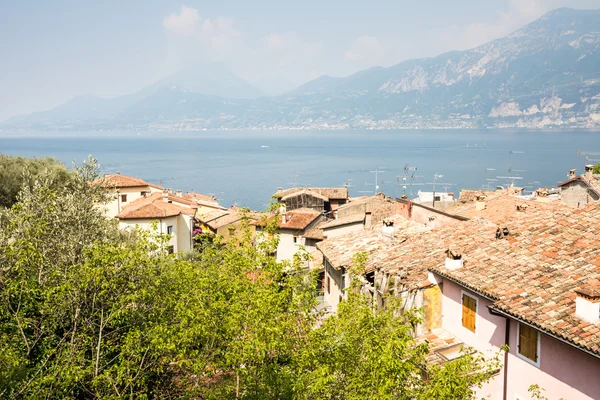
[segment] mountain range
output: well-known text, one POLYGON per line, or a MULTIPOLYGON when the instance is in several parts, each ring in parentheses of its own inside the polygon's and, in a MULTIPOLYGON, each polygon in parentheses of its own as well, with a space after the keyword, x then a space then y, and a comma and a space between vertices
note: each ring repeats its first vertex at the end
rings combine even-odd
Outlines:
POLYGON ((453 51, 436 57, 406 61, 390 67, 374 67, 343 78, 322 76, 280 96, 266 96, 258 89, 221 66, 196 66, 181 71, 133 94, 110 99, 87 96, 77 97, 51 110, 11 119, 4 124, 3 129, 70 129, 77 130, 100 129, 196 130, 209 129, 386 129, 399 128, 600 127, 600 10, 576 10, 564 8, 552 11, 508 36, 465 51, 453 51))

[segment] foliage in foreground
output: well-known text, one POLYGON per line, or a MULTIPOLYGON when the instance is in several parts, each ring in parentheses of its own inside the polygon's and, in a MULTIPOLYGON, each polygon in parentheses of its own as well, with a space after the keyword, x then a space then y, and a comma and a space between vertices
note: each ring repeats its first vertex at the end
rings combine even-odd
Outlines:
POLYGON ((0 398, 136 398, 359 399, 368 398, 393 399, 464 399, 473 397, 471 387, 487 379, 491 365, 471 354, 440 367, 426 367, 427 344, 416 344, 410 335, 418 315, 395 315, 392 300, 386 310, 373 311, 370 301, 353 289, 337 314, 322 321, 314 306, 314 276, 297 265, 276 262, 270 255, 276 243, 265 239, 252 247, 249 229, 241 246, 217 243, 204 244, 202 251, 184 259, 166 253, 164 236, 139 232, 126 236, 119 232, 113 222, 105 219, 98 205, 106 199, 98 187, 87 184, 96 177, 96 166, 92 161, 76 171, 74 181, 67 188, 55 189, 44 178, 24 186, 19 202, 1 216, 0 241, 0 398))

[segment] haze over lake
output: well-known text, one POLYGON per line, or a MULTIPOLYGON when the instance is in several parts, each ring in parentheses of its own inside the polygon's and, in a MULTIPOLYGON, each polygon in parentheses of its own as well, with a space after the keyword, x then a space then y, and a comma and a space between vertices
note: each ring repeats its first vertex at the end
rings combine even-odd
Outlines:
MULTIPOLYGON (((514 151, 511 169, 524 178, 515 183, 520 186, 550 187, 566 179, 568 169, 575 168, 582 174, 585 160, 577 151, 600 151, 600 131, 568 130, 402 130, 398 131, 225 131, 189 132, 83 132, 59 134, 39 133, 28 134, 5 132, 0 133, 0 153, 30 157, 52 156, 70 165, 73 160, 80 164, 90 154, 99 160, 103 172, 132 175, 174 190, 193 191, 215 195, 224 206, 236 204, 262 210, 268 205, 270 197, 279 187, 302 186, 341 186, 349 179, 351 197, 374 192, 375 174, 368 172, 378 168, 386 172, 379 174, 379 190, 391 196, 400 196, 403 190, 401 180, 405 164, 417 167, 413 196, 420 190, 431 191, 431 185, 418 185, 432 182, 434 173, 445 175, 437 181, 451 183, 447 190, 457 192, 463 188, 482 188, 488 179, 507 175, 510 150, 514 151)), ((489 185, 506 184, 506 178, 489 185)), ((412 190, 407 183, 407 195, 412 190)))

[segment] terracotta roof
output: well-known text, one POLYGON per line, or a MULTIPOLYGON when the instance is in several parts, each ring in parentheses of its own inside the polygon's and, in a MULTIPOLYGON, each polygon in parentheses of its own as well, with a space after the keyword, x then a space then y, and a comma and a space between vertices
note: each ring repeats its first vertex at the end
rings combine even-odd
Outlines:
POLYGON ((562 187, 576 181, 580 181, 587 185, 593 191, 600 196, 600 181, 599 181, 594 177, 591 178, 593 179, 589 179, 584 175, 577 176, 568 180, 558 184, 558 187, 562 187))
POLYGON ((379 225, 370 229, 353 232, 325 240, 317 244, 317 248, 321 251, 333 268, 338 269, 351 267, 354 255, 360 252, 365 252, 368 256, 365 266, 365 272, 380 268, 390 274, 400 274, 409 287, 419 287, 421 282, 427 279, 427 269, 417 262, 409 266, 405 263, 400 262, 400 260, 412 260, 416 237, 429 237, 431 231, 423 225, 405 219, 401 217, 395 217, 394 236, 389 236, 383 233, 379 225))
POLYGON ((281 190, 274 194, 273 197, 280 199, 293 193, 300 192, 307 189, 320 195, 326 197, 331 200, 332 199, 336 200, 348 198, 348 188, 291 188, 289 189, 281 190))
POLYGON ((488 197, 493 196, 495 192, 494 191, 474 190, 464 189, 460 191, 459 200, 458 198, 459 203, 469 203, 473 202, 480 196, 484 196, 488 197))
POLYGON ((202 194, 193 192, 191 192, 183 194, 183 197, 189 200, 200 200, 208 202, 217 202, 215 198, 212 196, 202 194))
POLYGON ((508 220, 509 235, 501 239, 495 239, 495 226, 473 226, 474 221, 469 221, 459 233, 445 239, 445 245, 462 253, 464 266, 455 270, 448 270, 444 265, 444 255, 440 252, 429 256, 428 265, 434 264, 431 270, 494 301, 494 308, 586 350, 600 355, 600 327, 596 324, 590 324, 575 316, 575 299, 577 290, 585 290, 590 281, 600 279, 600 223, 600 204, 594 203, 582 210, 548 212, 531 218, 508 220))
POLYGON ((292 192, 281 197, 281 200, 284 201, 290 198, 305 194, 309 195, 313 197, 318 198, 324 201, 329 201, 329 198, 317 192, 310 189, 303 189, 301 190, 292 192))
POLYGON ((306 238, 318 240, 323 240, 324 238, 322 227, 323 226, 315 226, 306 230, 303 236, 306 238))
POLYGON ((151 184, 139 178, 118 174, 107 174, 103 177, 96 180, 95 182, 105 187, 113 187, 117 188, 128 187, 141 187, 150 186, 159 189, 163 189, 162 187, 154 184, 151 184))
POLYGON ((122 211, 116 217, 120 219, 138 219, 161 218, 171 217, 181 214, 193 216, 195 213, 195 208, 187 206, 183 203, 188 201, 171 195, 165 198, 162 193, 154 193, 154 194, 138 199, 124 207, 122 211), (169 203, 166 199, 174 202, 169 203), (182 201, 178 203, 181 199, 182 201))
POLYGON ((363 222, 365 218, 365 214, 356 214, 341 218, 335 219, 330 221, 326 223, 321 226, 322 229, 327 229, 344 225, 359 223, 363 222))
POLYGON ((461 340, 457 338, 449 332, 443 329, 440 328, 434 329, 430 332, 420 335, 415 340, 417 344, 428 343, 429 347, 429 352, 426 358, 427 365, 435 364, 440 365, 448 361, 441 353, 452 348, 456 348, 458 352, 464 343, 461 340))
POLYGON ((530 218, 537 215, 545 214, 568 209, 565 205, 557 202, 546 202, 529 199, 525 199, 518 197, 505 194, 500 192, 497 192, 485 198, 485 209, 477 211, 475 202, 472 202, 446 209, 445 212, 470 219, 485 219, 494 223, 499 224, 509 219, 517 217, 530 218), (520 206, 522 211, 517 210, 520 206), (524 209, 521 206, 526 205, 524 209))
POLYGON ((303 230, 305 229, 318 218, 322 215, 319 212, 311 209, 302 208, 302 209, 287 211, 285 215, 286 221, 285 223, 279 222, 279 228, 282 229, 303 230))

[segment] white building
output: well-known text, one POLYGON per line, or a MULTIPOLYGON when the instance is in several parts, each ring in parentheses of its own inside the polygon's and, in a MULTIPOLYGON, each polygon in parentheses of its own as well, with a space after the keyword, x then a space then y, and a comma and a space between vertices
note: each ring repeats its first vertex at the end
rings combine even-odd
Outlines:
POLYGON ((195 223, 195 216, 197 205, 193 202, 182 197, 163 192, 164 193, 155 193, 146 195, 123 207, 122 211, 115 216, 119 219, 119 227, 124 230, 138 228, 153 231, 153 223, 157 223, 156 232, 171 235, 167 245, 170 252, 185 252, 193 249, 193 234, 195 223))
POLYGON ((123 209, 126 206, 145 196, 150 194, 162 192, 164 188, 154 184, 149 183, 141 179, 129 176, 122 175, 118 172, 115 174, 107 174, 95 182, 106 188, 111 194, 111 201, 105 205, 105 210, 107 217, 112 218, 116 217, 123 209))

